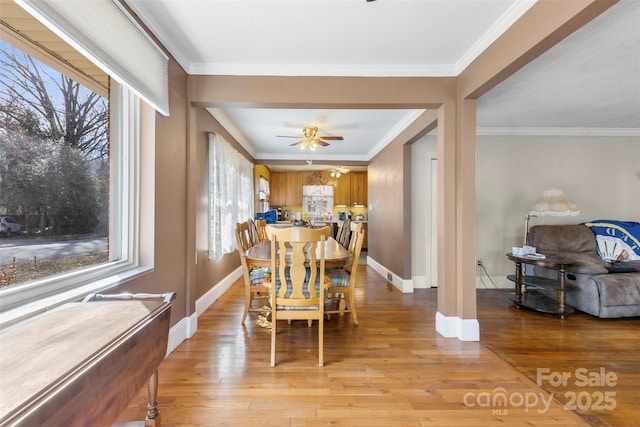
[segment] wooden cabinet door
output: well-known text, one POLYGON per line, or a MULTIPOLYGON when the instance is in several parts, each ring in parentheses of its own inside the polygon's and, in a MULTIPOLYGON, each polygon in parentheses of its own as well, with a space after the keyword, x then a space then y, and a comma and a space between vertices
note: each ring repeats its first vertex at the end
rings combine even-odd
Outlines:
POLYGON ((342 205, 347 206, 351 205, 351 174, 347 173, 342 175, 337 181, 337 185, 334 186, 334 206, 342 205))
POLYGON ((302 172, 286 172, 286 206, 301 206, 303 201, 303 179, 302 172))
POLYGON ((283 172, 272 172, 270 176, 271 179, 270 184, 270 193, 269 202, 270 206, 286 206, 286 174, 283 172))
POLYGON ((368 196, 367 198, 368 191, 367 172, 350 172, 351 176, 351 205, 362 205, 367 206, 368 202, 368 196))

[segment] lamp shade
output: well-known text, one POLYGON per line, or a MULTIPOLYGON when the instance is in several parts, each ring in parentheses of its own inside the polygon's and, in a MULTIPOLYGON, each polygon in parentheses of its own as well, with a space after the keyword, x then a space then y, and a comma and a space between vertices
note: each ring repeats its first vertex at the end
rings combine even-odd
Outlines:
POLYGON ((529 213, 532 216, 573 216, 578 215, 580 211, 576 204, 564 194, 562 190, 552 188, 543 192, 543 196, 532 204, 529 213))

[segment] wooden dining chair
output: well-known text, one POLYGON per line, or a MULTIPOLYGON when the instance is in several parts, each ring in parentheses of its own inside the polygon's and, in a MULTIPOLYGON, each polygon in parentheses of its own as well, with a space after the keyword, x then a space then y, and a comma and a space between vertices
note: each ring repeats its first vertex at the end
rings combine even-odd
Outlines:
POLYGON ((267 222, 265 218, 260 220, 256 220, 255 223, 257 231, 257 237, 259 242, 261 242, 267 240, 267 236, 266 229, 267 222))
POLYGON ((329 277, 325 275, 325 230, 303 227, 268 227, 271 246, 271 279, 264 284, 270 288, 271 322, 271 367, 275 366, 277 326, 279 320, 297 320, 318 321, 318 354, 319 366, 323 366, 324 303, 327 288, 332 284, 329 277))
POLYGON ((347 248, 349 243, 351 234, 350 230, 351 220, 347 219, 343 221, 339 224, 338 231, 336 235, 336 239, 343 247, 347 248))
POLYGON ((351 254, 351 263, 343 268, 334 268, 326 269, 326 273, 331 279, 331 285, 327 290, 327 295, 325 311, 326 314, 339 314, 350 313, 354 324, 358 324, 355 302, 355 297, 356 275, 361 251, 364 238, 364 231, 361 224, 352 223, 351 240, 349 245, 351 254))
POLYGON ((258 298, 266 298, 270 289, 262 284, 267 279, 269 272, 267 268, 253 267, 248 264, 244 255, 247 250, 253 246, 250 241, 250 231, 248 222, 242 223, 237 223, 236 230, 236 237, 245 286, 245 305, 241 323, 244 324, 247 316, 249 312, 262 312, 266 311, 261 307, 254 307, 254 301, 258 298))
POLYGON ((330 236, 331 238, 333 235, 333 226, 328 224, 321 227, 317 227, 316 229, 320 231, 325 237, 325 240, 328 240, 330 236))
POLYGON ((352 253, 354 252, 357 239, 354 239, 354 235, 353 234, 354 232, 359 233, 362 229, 363 231, 363 224, 359 222, 351 222, 350 225, 350 236, 349 243, 347 249, 352 253))
POLYGON ((249 240, 252 246, 256 245, 259 241, 258 230, 255 221, 252 219, 248 219, 247 222, 249 229, 249 240))

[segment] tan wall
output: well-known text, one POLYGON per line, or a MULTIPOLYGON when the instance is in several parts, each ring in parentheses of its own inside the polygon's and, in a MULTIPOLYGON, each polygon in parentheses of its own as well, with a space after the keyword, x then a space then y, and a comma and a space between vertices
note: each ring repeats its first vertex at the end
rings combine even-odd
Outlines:
POLYGON ((368 225, 369 256, 403 279, 411 279, 411 249, 413 235, 411 231, 411 188, 413 184, 411 180, 411 144, 421 138, 434 124, 437 114, 432 110, 428 110, 419 117, 390 144, 381 151, 371 162, 368 168, 369 227, 368 225))
POLYGON ((176 292, 177 297, 172 310, 172 325, 195 312, 195 302, 220 281, 240 266, 237 252, 227 255, 217 262, 208 261, 208 191, 207 187, 208 175, 208 132, 219 132, 247 157, 251 158, 246 152, 205 109, 189 107, 187 95, 188 77, 175 61, 170 61, 170 116, 166 117, 156 114, 155 175, 155 234, 154 271, 121 286, 113 292, 176 292))
POLYGON ((187 248, 186 241, 188 220, 186 191, 187 175, 187 85, 186 75, 176 62, 170 61, 170 116, 166 117, 156 114, 155 175, 155 233, 154 237, 155 249, 153 258, 154 268, 153 272, 126 283, 113 292, 153 293, 176 292, 177 296, 172 309, 172 325, 192 312, 193 301, 189 299, 190 292, 186 280, 187 267, 186 260, 187 248))
POLYGON ((404 221, 402 207, 405 202, 403 192, 398 190, 404 187, 403 141, 394 141, 381 151, 371 163, 368 168, 368 198, 369 202, 368 221, 368 255, 386 268, 400 277, 404 277, 405 239, 411 238, 403 233, 404 221))
POLYGON ((197 261, 195 291, 194 298, 197 300, 228 275, 240 266, 240 260, 237 252, 229 253, 216 262, 208 259, 209 238, 208 205, 208 134, 212 132, 219 133, 239 151, 243 153, 246 157, 250 158, 246 152, 220 124, 205 110, 201 108, 195 108, 196 122, 196 129, 194 133, 196 156, 193 172, 197 178, 195 204, 196 202, 195 222, 196 236, 195 241, 197 261))
MULTIPOLYGON (((640 137, 549 136, 478 136, 477 194, 477 254, 496 284, 511 287, 512 283, 506 281, 505 276, 513 273, 513 264, 504 255, 514 246, 523 246, 525 218, 532 203, 542 196, 544 190, 555 187, 560 189, 577 204, 582 213, 574 217, 543 217, 531 219, 530 225, 544 224, 575 223, 598 219, 613 219, 640 222, 640 137)), ((490 283, 484 276, 483 281, 490 287, 490 283)))

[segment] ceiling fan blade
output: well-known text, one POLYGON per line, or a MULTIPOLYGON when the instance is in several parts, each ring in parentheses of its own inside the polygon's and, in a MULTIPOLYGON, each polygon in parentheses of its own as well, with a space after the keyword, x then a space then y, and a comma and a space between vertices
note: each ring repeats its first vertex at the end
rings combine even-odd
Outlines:
POLYGON ((320 145, 324 147, 329 146, 330 144, 326 142, 321 139, 319 139, 318 138, 317 143, 320 145))
POLYGON ((299 144, 303 142, 302 140, 299 141, 292 144, 290 144, 290 146, 294 146, 299 144))
POLYGON ((322 139, 327 140, 343 140, 345 139, 341 136, 321 136, 318 138, 322 139))
POLYGON ((288 136, 282 135, 278 135, 275 137, 290 138, 300 138, 300 136, 288 136))

